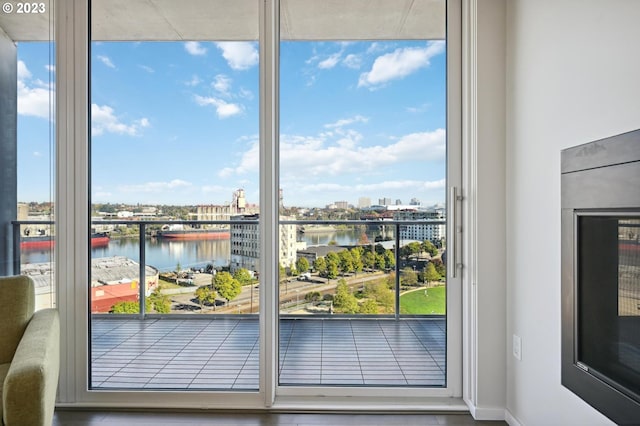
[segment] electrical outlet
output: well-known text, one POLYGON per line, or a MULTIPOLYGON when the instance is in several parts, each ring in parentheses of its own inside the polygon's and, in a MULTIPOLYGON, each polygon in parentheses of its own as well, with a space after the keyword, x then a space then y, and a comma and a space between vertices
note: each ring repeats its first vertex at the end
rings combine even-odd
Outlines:
POLYGON ((513 336, 512 345, 512 351, 513 355, 517 360, 521 360, 522 356, 522 344, 520 336, 518 336, 514 334, 513 336))

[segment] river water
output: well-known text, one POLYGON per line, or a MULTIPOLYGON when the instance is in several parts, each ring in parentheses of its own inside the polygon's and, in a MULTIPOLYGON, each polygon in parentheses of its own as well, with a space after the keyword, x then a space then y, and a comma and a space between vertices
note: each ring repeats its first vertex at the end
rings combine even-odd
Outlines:
MULTIPOLYGON (((216 267, 228 266, 230 262, 230 240, 213 240, 173 241, 155 238, 146 238, 145 243, 145 249, 146 263, 162 271, 175 270, 179 262, 181 269, 190 268, 203 268, 208 264, 212 264, 216 267)), ((353 229, 324 232, 316 232, 300 235, 299 239, 306 242, 308 246, 319 245, 326 245, 333 241, 339 245, 351 245, 359 241, 362 236, 362 231, 353 229)), ((91 251, 92 258, 123 256, 139 262, 139 240, 128 238, 113 238, 106 247, 94 247, 91 251)), ((21 250, 21 263, 39 263, 52 261, 52 254, 50 250, 21 250)), ((381 233, 378 229, 367 229, 366 234, 369 240, 374 241, 375 237, 381 233)))

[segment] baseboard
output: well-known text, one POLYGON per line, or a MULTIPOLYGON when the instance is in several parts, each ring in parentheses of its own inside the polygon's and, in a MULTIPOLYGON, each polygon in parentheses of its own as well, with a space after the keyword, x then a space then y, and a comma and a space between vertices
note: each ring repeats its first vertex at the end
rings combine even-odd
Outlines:
POLYGON ((505 411, 505 421, 511 426, 523 426, 510 412, 507 408, 505 411))
POLYGON ((469 401, 465 399, 465 403, 466 403, 470 413, 475 420, 482 421, 486 420, 505 421, 505 409, 501 407, 480 407, 476 406, 469 401))

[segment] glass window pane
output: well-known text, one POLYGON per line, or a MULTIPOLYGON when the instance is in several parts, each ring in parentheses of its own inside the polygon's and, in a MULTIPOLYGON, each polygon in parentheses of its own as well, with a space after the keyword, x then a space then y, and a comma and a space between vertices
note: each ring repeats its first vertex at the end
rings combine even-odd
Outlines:
POLYGON ((2 234, 8 238, 0 246, 0 275, 24 274, 33 279, 36 291, 36 309, 56 307, 56 288, 53 264, 55 244, 54 204, 55 198, 54 184, 55 180, 55 52, 53 16, 54 1, 45 1, 37 4, 9 3, 5 4, 0 22, 0 57, 3 65, 0 70, 0 91, 3 95, 1 121, 2 134, 0 138, 0 161, 3 172, 0 187, 2 206, 0 210, 0 224, 4 230, 12 230, 2 234))
MULTIPOLYGON (((114 318, 129 315, 130 321, 161 330, 174 330, 162 339, 174 343, 170 352, 153 345, 133 355, 135 363, 151 353, 168 359, 137 377, 131 375, 103 374, 99 367, 101 357, 93 359, 91 386, 96 389, 128 388, 197 390, 202 389, 243 390, 257 388, 258 345, 232 346, 232 333, 241 333, 249 343, 258 339, 259 199, 259 81, 258 4, 257 0, 206 2, 164 2, 130 1, 126 5, 95 1, 92 6, 91 77, 91 299, 94 354, 113 355, 119 350, 108 344, 114 318), (247 366, 226 377, 212 374, 231 350, 247 366), (169 362, 193 351, 201 353, 193 359, 169 362), (171 376, 172 369, 180 372, 180 377, 171 376), (240 320, 238 314, 254 314, 240 320)), ((140 336, 133 332, 121 337, 136 345, 140 336)))
POLYGON ((282 340, 280 385, 377 386, 445 386, 446 274, 446 76, 445 1, 420 1, 414 2, 378 1, 374 4, 357 0, 326 4, 304 0, 284 0, 280 12, 280 137, 281 235, 294 235, 280 240, 280 322, 282 340), (404 335, 414 338, 415 347, 427 348, 411 354, 433 373, 417 372, 415 362, 395 363, 394 369, 383 374, 358 361, 358 357, 399 359, 402 349, 392 342, 404 335), (319 344, 304 372, 296 370, 296 354, 310 349, 310 341, 319 344), (355 360, 349 375, 330 365, 335 356, 355 360), (282 256, 294 246, 296 255, 282 256))

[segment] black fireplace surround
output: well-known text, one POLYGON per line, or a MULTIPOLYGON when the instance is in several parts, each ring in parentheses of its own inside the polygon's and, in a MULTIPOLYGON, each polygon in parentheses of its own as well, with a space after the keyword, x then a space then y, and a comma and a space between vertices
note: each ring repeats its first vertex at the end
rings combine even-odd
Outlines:
POLYGON ((640 130, 630 132, 563 150, 561 156, 562 337, 562 384, 613 421, 622 425, 640 424, 640 130))

